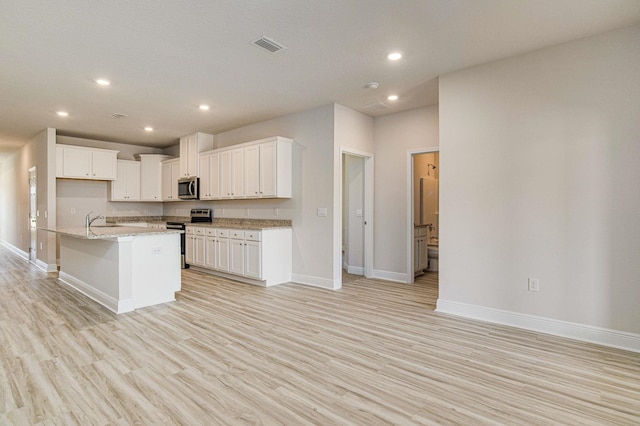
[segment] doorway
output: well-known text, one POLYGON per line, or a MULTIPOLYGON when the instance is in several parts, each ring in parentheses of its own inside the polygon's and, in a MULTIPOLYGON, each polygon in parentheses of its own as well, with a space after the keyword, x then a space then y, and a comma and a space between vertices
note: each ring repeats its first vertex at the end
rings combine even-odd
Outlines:
POLYGON ((437 281, 439 269, 439 231, 440 227, 439 214, 439 190, 440 162, 438 147, 412 151, 408 152, 407 161, 407 173, 407 251, 409 255, 407 261, 407 275, 409 284, 415 282, 418 277, 422 281, 426 278, 430 281, 437 281))
POLYGON ((340 253, 341 257, 339 263, 340 269, 350 274, 372 277, 373 271, 373 154, 351 150, 341 149, 341 169, 340 224, 341 238, 340 253))
POLYGON ((29 231, 30 235, 29 254, 29 261, 35 264, 37 261, 37 180, 36 167, 29 168, 29 231))

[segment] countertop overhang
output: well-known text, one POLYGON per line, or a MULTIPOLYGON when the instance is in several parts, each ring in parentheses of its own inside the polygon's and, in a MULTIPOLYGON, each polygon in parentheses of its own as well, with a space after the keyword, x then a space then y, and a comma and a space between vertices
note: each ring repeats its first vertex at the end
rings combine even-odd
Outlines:
POLYGON ((170 229, 170 230, 150 228, 140 227, 116 226, 92 226, 88 228, 84 227, 37 228, 40 230, 56 233, 76 238, 89 240, 94 239, 115 239, 123 237, 132 237, 149 235, 162 234, 184 233, 183 230, 170 229))

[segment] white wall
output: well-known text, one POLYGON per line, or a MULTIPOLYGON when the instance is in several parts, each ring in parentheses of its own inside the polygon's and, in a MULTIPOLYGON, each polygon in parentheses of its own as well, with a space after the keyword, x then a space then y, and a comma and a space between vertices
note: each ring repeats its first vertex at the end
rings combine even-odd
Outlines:
POLYGON ((441 76, 440 86, 441 184, 440 295, 439 308, 450 302, 640 334, 640 222, 640 165, 640 25, 441 76), (527 277, 540 279, 540 292, 527 292, 527 277))
MULTIPOLYGON (((330 288, 338 286, 333 268, 334 235, 333 230, 335 218, 332 214, 334 207, 334 171, 333 167, 334 143, 334 104, 221 133, 215 136, 216 147, 221 148, 273 136, 281 136, 293 139, 293 181, 292 198, 283 200, 231 200, 227 201, 188 203, 194 206, 212 206, 216 217, 250 217, 274 219, 291 219, 293 223, 293 280, 298 282, 330 288), (326 208, 328 213, 327 217, 318 217, 317 208, 326 208)), ((165 206, 165 215, 187 207, 180 203, 170 203, 165 206)))
POLYGON ((375 148, 376 161, 375 166, 375 252, 374 267, 376 276, 383 278, 406 282, 412 279, 407 270, 407 263, 411 254, 407 252, 408 238, 407 207, 408 175, 407 164, 408 152, 416 150, 437 149, 439 144, 438 123, 438 106, 431 106, 375 118, 374 126, 375 148))
MULTIPOLYGON (((49 180, 51 175, 55 176, 55 157, 49 158, 52 151, 55 152, 55 129, 50 128, 44 130, 38 134, 28 143, 15 153, 9 156, 2 164, 0 168, 0 241, 7 244, 20 254, 24 256, 28 255, 30 240, 30 232, 28 220, 29 212, 29 187, 28 183, 29 169, 35 166, 37 175, 37 227, 44 227, 55 226, 56 217, 55 210, 55 185, 51 185, 49 180)), ((38 231, 36 243, 37 263, 40 268, 49 271, 55 270, 55 235, 42 231, 38 231)))

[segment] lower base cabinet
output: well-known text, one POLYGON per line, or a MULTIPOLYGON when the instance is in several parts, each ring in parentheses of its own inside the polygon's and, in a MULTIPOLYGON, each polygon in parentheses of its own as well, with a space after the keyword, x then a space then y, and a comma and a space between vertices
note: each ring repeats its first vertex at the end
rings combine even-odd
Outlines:
POLYGON ((189 264, 214 274, 218 273, 231 276, 242 281, 268 286, 291 282, 292 260, 292 232, 290 228, 285 228, 253 230, 226 229, 195 225, 186 227, 186 259, 189 264))

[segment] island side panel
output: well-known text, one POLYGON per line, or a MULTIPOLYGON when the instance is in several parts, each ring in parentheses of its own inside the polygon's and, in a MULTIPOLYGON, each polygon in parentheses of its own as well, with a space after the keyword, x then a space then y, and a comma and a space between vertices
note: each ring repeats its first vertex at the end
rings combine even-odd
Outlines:
POLYGON ((133 239, 132 250, 132 288, 133 292, 132 296, 135 309, 162 303, 170 302, 175 300, 175 293, 181 289, 180 238, 178 233, 160 234, 137 236, 133 239))
POLYGON ((109 240, 90 240, 60 235, 60 280, 111 310, 117 313, 120 298, 119 291, 119 246, 117 241, 109 240))

